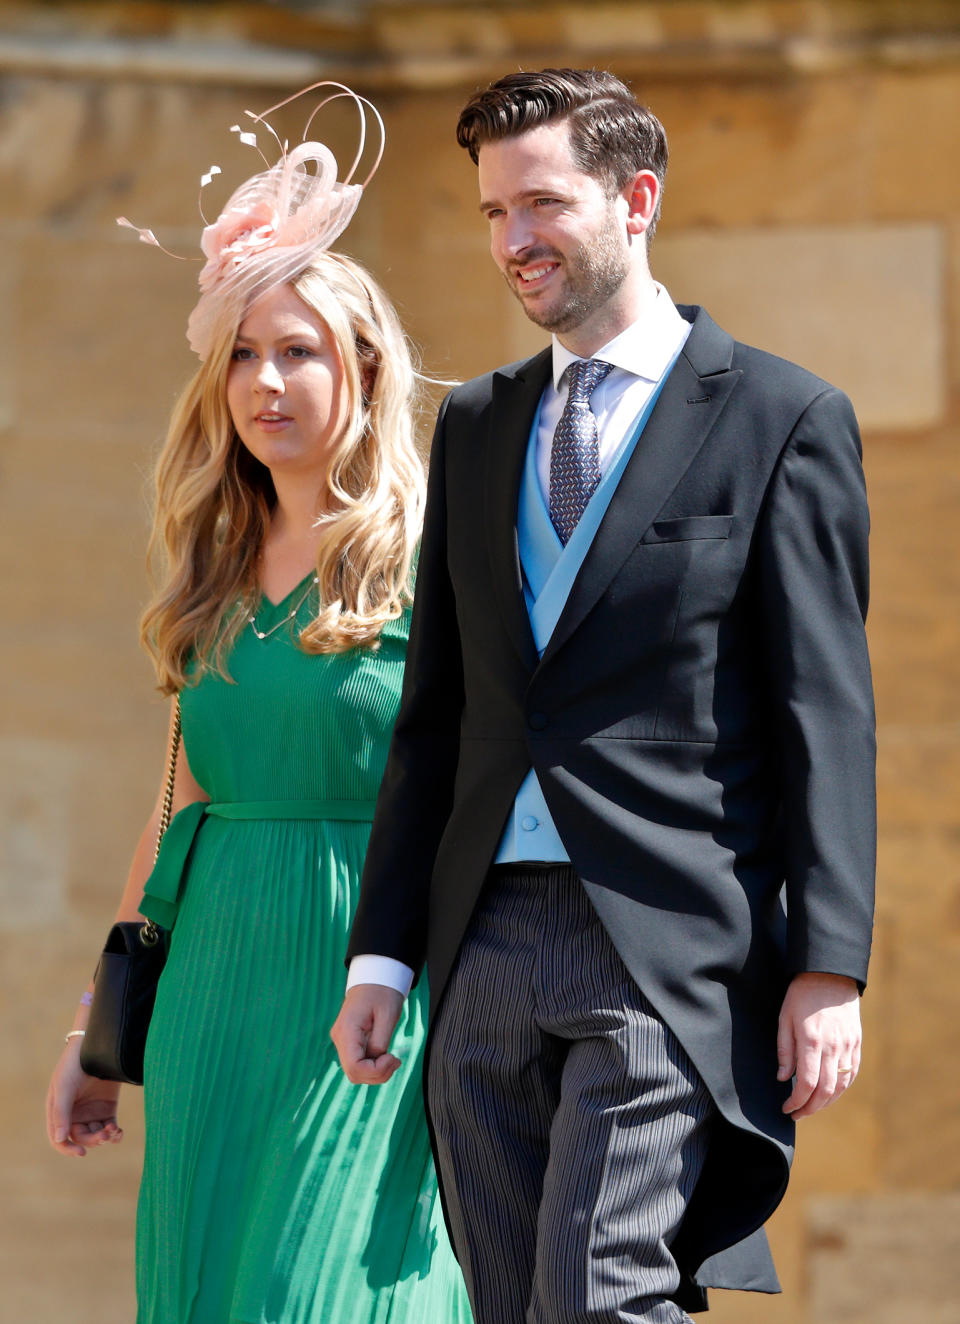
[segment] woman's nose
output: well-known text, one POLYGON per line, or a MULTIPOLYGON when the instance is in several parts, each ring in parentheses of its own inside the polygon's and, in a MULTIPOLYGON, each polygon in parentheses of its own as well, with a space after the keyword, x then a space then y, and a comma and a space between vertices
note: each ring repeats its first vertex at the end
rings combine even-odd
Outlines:
POLYGON ((278 393, 283 391, 283 378, 276 364, 269 358, 263 358, 260 363, 256 377, 255 385, 258 390, 271 393, 278 393))

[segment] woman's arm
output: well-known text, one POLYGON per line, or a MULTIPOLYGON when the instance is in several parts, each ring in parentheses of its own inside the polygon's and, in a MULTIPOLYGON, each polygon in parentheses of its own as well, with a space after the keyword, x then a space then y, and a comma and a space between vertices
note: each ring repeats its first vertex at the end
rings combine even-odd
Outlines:
MULTIPOLYGON (((121 1140, 122 1132, 117 1121, 118 1082, 100 1080, 83 1072, 79 1060, 82 1036, 77 1035, 67 1040, 51 1078, 46 1101, 46 1122, 49 1141, 60 1153, 83 1157, 87 1148, 121 1140)), ((146 881, 152 871, 167 779, 165 771, 157 801, 139 840, 114 921, 134 921, 142 917, 138 908, 146 881)), ((181 745, 177 762, 172 809, 173 814, 192 802, 209 798, 193 777, 181 745)), ((81 1003, 78 1007, 71 1029, 85 1030, 89 1008, 81 1003)), ((168 757, 174 726, 175 703, 172 703, 167 742, 168 757)), ((87 991, 92 992, 92 980, 87 991)))

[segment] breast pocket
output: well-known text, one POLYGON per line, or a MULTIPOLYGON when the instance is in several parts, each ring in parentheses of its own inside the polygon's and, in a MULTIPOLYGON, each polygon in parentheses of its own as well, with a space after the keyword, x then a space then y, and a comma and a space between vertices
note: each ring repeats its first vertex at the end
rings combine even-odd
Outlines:
POLYGON ((712 585, 729 573, 730 551, 734 546, 734 517, 730 515, 691 515, 657 521, 647 529, 609 588, 608 596, 612 606, 621 611, 625 608, 644 621, 644 634, 650 644, 666 643, 673 636, 680 598, 691 580, 704 579, 712 585))
POLYGON ((657 521, 648 529, 641 540, 642 544, 649 544, 701 540, 723 540, 729 537, 733 523, 733 515, 704 515, 700 516, 688 516, 657 521))

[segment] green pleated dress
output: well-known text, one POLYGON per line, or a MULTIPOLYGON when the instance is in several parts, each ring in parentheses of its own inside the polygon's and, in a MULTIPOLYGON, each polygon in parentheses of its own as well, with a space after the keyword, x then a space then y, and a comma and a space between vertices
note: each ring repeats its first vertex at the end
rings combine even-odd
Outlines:
MULTIPOLYGON (((137 1223, 138 1324, 470 1324, 469 1305, 444 1229, 423 1112, 420 1076, 427 1006, 423 983, 409 997, 392 1047, 404 1064, 386 1086, 353 1087, 342 1073, 328 1033, 343 998, 346 947, 372 814, 399 699, 408 624, 407 616, 385 628, 379 649, 313 657, 299 650, 289 623, 262 641, 245 627, 228 660, 234 685, 208 673, 182 694, 184 746, 192 773, 212 798, 209 810, 193 807, 175 818, 143 904, 148 914, 174 927, 148 1039, 145 1067, 146 1152, 137 1223)), ((262 599, 255 620, 262 632, 286 618, 308 584, 307 579, 278 605, 262 599)), ((313 589, 296 614, 301 625, 316 607, 313 589)))

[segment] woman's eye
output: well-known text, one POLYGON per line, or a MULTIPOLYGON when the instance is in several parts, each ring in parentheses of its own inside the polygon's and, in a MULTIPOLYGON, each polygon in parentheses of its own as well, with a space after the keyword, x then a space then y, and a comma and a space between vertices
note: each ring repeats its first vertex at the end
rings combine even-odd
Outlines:
POLYGON ((245 361, 253 358, 253 353, 250 348, 242 346, 235 346, 230 357, 234 361, 245 361))
POLYGON ((312 352, 308 347, 299 345, 290 346, 287 352, 291 357, 298 359, 310 357, 312 352))

